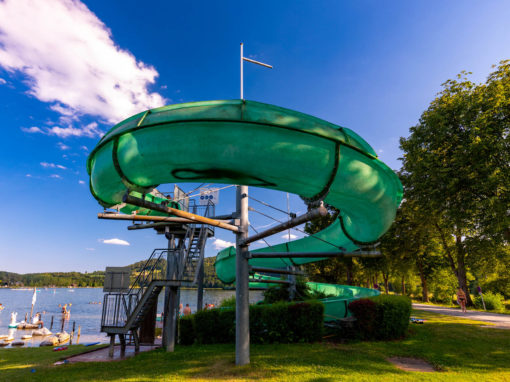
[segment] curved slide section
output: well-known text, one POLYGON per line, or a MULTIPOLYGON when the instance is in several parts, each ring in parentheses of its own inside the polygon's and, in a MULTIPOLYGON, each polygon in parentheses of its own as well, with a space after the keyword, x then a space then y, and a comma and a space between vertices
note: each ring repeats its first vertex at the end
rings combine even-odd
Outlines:
MULTIPOLYGON (((396 174, 379 159, 369 144, 351 130, 299 112, 253 101, 228 100, 224 101, 210 101, 172 105, 150 110, 133 116, 113 127, 100 141, 87 160, 91 194, 104 206, 120 205, 126 191, 137 196, 144 192, 154 203, 163 201, 152 190, 160 184, 171 183, 206 183, 241 184, 290 192, 311 200, 322 200, 340 209, 339 220, 316 236, 326 237, 329 244, 310 237, 261 250, 274 251, 323 251, 354 250, 360 245, 377 241, 391 225, 402 196, 402 187, 396 174)), ((158 216, 157 212, 123 204, 121 212, 158 216)), ((263 265, 285 267, 288 261, 299 264, 312 259, 273 259, 263 265)), ((220 252, 219 261, 228 260, 220 252)))

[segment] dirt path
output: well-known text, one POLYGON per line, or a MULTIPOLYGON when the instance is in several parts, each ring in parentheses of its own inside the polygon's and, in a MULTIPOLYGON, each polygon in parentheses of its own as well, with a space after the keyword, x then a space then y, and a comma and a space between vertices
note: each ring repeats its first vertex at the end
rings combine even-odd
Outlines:
POLYGON ((430 305, 414 303, 412 305, 414 309, 432 312, 442 314, 461 317, 473 320, 485 322, 497 325, 497 327, 505 328, 506 329, 510 329, 510 315, 475 311, 467 311, 466 313, 462 313, 459 309, 430 305))

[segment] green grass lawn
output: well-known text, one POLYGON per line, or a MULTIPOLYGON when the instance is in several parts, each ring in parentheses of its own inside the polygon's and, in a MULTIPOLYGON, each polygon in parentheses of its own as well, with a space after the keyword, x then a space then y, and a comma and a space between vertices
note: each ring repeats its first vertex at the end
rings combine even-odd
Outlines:
POLYGON ((362 342, 347 344, 322 343, 310 344, 251 345, 251 364, 244 367, 234 367, 234 345, 179 346, 173 354, 159 350, 143 353, 134 358, 115 363, 71 364, 52 366, 54 362, 62 357, 88 349, 79 345, 63 352, 53 352, 47 348, 21 349, 0 349, 0 381, 7 381, 107 381, 176 381, 192 379, 198 381, 258 380, 262 379, 274 381, 401 381, 417 380, 476 381, 501 381, 510 380, 510 331, 479 327, 486 324, 460 318, 415 311, 413 315, 427 320, 424 325, 412 325, 406 338, 400 341, 382 342, 362 342), (405 356, 426 359, 440 371, 435 373, 413 373, 400 371, 385 360, 392 356, 405 356), (33 374, 30 369, 37 369, 33 374))

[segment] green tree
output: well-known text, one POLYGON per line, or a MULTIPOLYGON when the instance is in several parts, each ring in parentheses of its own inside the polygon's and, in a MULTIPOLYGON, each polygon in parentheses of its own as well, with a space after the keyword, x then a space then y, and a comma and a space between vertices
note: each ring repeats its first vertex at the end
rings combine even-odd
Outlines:
POLYGON ((468 303, 472 305, 467 280, 467 265, 475 250, 471 243, 485 239, 499 246, 508 246, 507 230, 510 225, 510 63, 504 60, 483 84, 476 85, 467 79, 468 73, 463 72, 456 79, 445 82, 441 91, 422 115, 418 124, 410 129, 412 134, 407 138, 401 138, 400 145, 404 152, 402 174, 406 199, 412 200, 420 211, 435 227, 443 253, 460 286, 466 293, 468 303))

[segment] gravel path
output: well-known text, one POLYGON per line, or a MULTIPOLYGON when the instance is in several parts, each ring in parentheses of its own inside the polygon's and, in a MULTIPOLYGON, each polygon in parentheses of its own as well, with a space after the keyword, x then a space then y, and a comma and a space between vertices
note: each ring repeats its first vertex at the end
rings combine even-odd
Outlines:
POLYGON ((466 313, 462 313, 460 309, 450 308, 438 306, 414 303, 412 305, 414 309, 432 312, 441 314, 461 317, 473 320, 485 322, 497 325, 498 328, 510 329, 510 315, 475 311, 467 311, 466 313))

